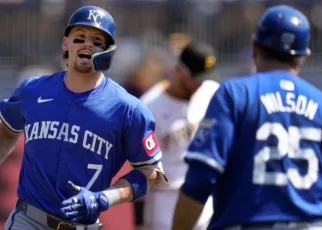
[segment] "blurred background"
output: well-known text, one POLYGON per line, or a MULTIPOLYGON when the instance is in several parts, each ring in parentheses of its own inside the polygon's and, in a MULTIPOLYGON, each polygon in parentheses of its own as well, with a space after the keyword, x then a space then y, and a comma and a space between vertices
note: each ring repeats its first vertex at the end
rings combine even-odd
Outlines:
MULTIPOLYGON (((250 40, 258 18, 267 7, 277 4, 286 4, 294 6, 303 12, 308 18, 311 24, 312 34, 311 43, 312 55, 300 75, 321 89, 322 57, 322 0, 316 0, 144 0, 0 0, 0 26, 1 30, 0 41, 0 99, 9 97, 15 88, 24 78, 32 76, 41 76, 65 69, 65 64, 62 59, 61 43, 65 26, 72 12, 83 5, 96 5, 104 8, 113 15, 116 25, 116 43, 118 47, 112 62, 112 68, 105 74, 123 86, 132 94, 138 97, 155 83, 166 78, 171 78, 171 70, 182 47, 191 39, 198 39, 213 45, 216 51, 217 61, 216 74, 215 78, 219 81, 233 76, 250 73, 255 70, 251 59, 250 40)), ((23 149, 23 137, 9 158, 0 167, 0 229, 3 229, 4 222, 14 206, 16 199, 16 192, 23 149)), ((133 208, 131 204, 126 204, 114 207, 102 216, 102 220, 107 230, 134 230, 133 208)), ((130 169, 127 163, 115 180, 130 169)))

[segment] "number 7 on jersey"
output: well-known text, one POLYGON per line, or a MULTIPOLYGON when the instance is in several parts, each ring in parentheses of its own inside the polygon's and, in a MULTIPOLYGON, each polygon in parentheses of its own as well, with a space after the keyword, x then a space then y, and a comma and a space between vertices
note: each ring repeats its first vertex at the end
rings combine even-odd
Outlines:
POLYGON ((102 165, 98 164, 88 164, 88 168, 87 166, 88 169, 92 169, 96 170, 93 176, 86 186, 86 189, 90 190, 91 187, 94 183, 98 177, 102 170, 102 165))

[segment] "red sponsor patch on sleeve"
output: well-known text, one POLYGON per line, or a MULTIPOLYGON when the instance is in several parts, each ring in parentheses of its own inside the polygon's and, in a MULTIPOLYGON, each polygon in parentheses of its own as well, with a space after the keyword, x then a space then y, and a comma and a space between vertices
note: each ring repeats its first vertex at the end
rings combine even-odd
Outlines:
POLYGON ((155 150, 159 148, 159 144, 155 136, 154 132, 150 132, 142 141, 144 147, 146 152, 149 156, 153 154, 155 150))

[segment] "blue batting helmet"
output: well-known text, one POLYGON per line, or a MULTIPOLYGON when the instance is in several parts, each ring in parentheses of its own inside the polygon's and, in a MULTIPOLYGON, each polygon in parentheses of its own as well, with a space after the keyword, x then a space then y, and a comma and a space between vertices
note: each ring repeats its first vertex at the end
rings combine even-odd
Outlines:
POLYGON ((293 55, 301 55, 306 54, 309 45, 310 35, 310 26, 308 21, 305 15, 299 11, 289 6, 283 5, 274 6, 265 11, 258 23, 256 31, 253 37, 256 42, 260 45, 264 47, 268 48, 272 50, 293 55))
POLYGON ((76 10, 71 16, 65 29, 65 36, 69 36, 68 35, 73 27, 77 25, 81 25, 93 27, 98 29, 104 32, 108 35, 113 45, 115 42, 115 24, 112 16, 105 10, 99 7, 93 6, 85 6, 76 10))
POLYGON ((80 25, 93 27, 98 29, 106 33, 109 37, 107 46, 105 51, 101 53, 97 53, 92 56, 91 61, 92 59, 93 68, 98 71, 104 71, 109 69, 111 60, 113 56, 116 49, 115 42, 115 24, 112 16, 105 10, 99 7, 93 6, 85 6, 76 10, 71 16, 65 29, 65 36, 68 36, 71 30, 75 26, 80 25))

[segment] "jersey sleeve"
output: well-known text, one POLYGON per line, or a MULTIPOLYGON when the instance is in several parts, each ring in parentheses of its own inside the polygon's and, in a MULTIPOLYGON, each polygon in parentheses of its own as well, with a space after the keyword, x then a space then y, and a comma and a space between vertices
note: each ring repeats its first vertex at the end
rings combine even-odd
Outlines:
POLYGON ((160 147, 157 139, 154 133, 155 129, 155 120, 150 110, 140 101, 134 110, 132 117, 128 120, 128 124, 126 129, 125 150, 127 155, 127 159, 131 163, 133 167, 139 167, 144 165, 148 165, 157 164, 162 159, 162 155, 160 147))
POLYGON ((184 160, 188 162, 198 162, 207 166, 214 170, 218 171, 221 175, 224 172, 231 149, 234 142, 235 133, 233 100, 227 88, 226 84, 222 84, 211 100, 205 115, 201 122, 192 142, 188 149, 187 153, 184 160))
POLYGON ((30 79, 25 79, 21 84, 20 86, 16 88, 14 92, 10 98, 6 99, 0 101, 0 118, 5 125, 12 131, 18 133, 22 131, 23 131, 24 126, 24 122, 25 122, 22 108, 23 100, 24 95, 23 92, 25 86, 29 80, 30 79))

